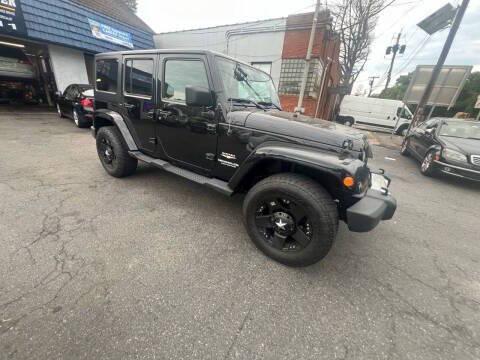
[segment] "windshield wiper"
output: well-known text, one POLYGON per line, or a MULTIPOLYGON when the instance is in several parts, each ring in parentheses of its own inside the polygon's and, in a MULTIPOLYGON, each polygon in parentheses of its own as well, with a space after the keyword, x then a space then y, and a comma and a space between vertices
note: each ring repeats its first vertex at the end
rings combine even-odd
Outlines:
POLYGON ((279 106, 272 102, 268 102, 263 101, 259 102, 258 103, 258 104, 272 107, 272 106, 276 108, 276 109, 280 111, 282 110, 279 106))
POLYGON ((263 106, 259 103, 253 100, 244 98, 230 98, 226 101, 231 102, 233 102, 247 104, 251 104, 255 106, 260 109, 265 110, 265 107, 263 106))

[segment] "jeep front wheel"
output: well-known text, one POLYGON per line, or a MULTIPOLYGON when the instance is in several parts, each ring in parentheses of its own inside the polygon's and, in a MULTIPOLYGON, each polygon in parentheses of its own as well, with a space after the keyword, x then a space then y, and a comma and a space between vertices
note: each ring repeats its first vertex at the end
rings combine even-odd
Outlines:
POLYGON ((278 174, 262 180, 251 189, 244 200, 243 211, 246 228, 252 240, 257 247, 268 256, 279 262, 289 266, 305 266, 313 264, 325 257, 331 249, 336 235, 338 223, 338 211, 335 203, 327 191, 321 186, 310 178, 295 174, 278 174))
POLYGON ((96 138, 97 152, 101 162, 106 171, 112 176, 120 178, 128 176, 134 173, 138 165, 138 161, 130 156, 119 131, 115 126, 107 126, 101 128, 98 132, 96 138))

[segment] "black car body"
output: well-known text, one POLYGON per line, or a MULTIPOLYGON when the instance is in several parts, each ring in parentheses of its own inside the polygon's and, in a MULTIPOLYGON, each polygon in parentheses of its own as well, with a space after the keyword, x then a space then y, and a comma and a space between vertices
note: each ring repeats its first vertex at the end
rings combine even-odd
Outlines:
MULTIPOLYGON (((101 54, 96 57, 95 117, 92 131, 97 140, 97 149, 103 165, 111 175, 119 177, 133 173, 137 164, 123 157, 128 157, 149 163, 229 195, 236 193, 248 193, 244 205, 245 223, 249 224, 251 212, 249 205, 269 188, 272 195, 275 191, 284 194, 258 208, 277 207, 284 199, 283 211, 278 210, 263 224, 268 231, 270 219, 283 228, 272 229, 271 236, 285 243, 288 236, 282 230, 291 221, 297 221, 290 201, 283 188, 288 187, 293 199, 295 193, 305 186, 312 189, 309 201, 326 196, 331 218, 321 217, 331 231, 328 236, 335 234, 337 219, 344 220, 352 231, 370 231, 382 220, 390 219, 395 212, 396 202, 387 189, 391 181, 381 173, 373 175, 366 164, 372 153, 366 136, 359 131, 334 123, 282 111, 273 83, 269 75, 238 61, 210 51, 154 50, 101 54), (278 183, 278 187, 271 185, 270 180, 278 183)), ((260 249, 277 260, 289 265, 305 265, 319 260, 326 252, 307 248, 306 244, 301 244, 302 255, 287 253, 285 248, 269 249, 258 240, 259 234, 246 225, 251 237, 260 249)), ((293 236, 298 236, 301 226, 311 228, 304 218, 305 224, 292 223, 292 229, 297 229, 293 236)))
POLYGON ((452 176, 464 178, 476 181, 480 181, 480 122, 471 120, 467 120, 440 118, 434 118, 419 125, 410 132, 405 139, 402 146, 402 153, 411 155, 422 163, 421 172, 426 175, 430 175, 440 172, 452 176))
POLYGON ((72 84, 67 87, 63 93, 57 93, 57 112, 60 117, 68 117, 74 120, 76 126, 81 128, 90 127, 93 121, 94 105, 94 91, 93 86, 86 84, 72 84))

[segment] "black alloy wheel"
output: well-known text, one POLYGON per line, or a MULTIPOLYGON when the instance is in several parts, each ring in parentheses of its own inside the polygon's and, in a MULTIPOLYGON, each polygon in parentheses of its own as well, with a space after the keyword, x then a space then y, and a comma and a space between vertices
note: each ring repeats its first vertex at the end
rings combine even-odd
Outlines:
POLYGON ((279 193, 272 193, 265 196, 261 201, 255 216, 255 222, 258 230, 264 237, 267 244, 278 250, 285 251, 298 251, 307 247, 311 241, 313 233, 313 229, 308 217, 306 209, 287 196, 279 193))
POLYGON ((112 176, 119 178, 128 176, 134 173, 137 167, 138 161, 130 156, 128 152, 128 149, 118 129, 112 126, 107 126, 99 129, 96 138, 97 152, 104 169, 112 176))
POLYGON ((105 137, 103 137, 100 139, 98 151, 100 156, 102 157, 102 162, 106 165, 114 167, 114 162, 116 158, 115 153, 110 140, 105 137))

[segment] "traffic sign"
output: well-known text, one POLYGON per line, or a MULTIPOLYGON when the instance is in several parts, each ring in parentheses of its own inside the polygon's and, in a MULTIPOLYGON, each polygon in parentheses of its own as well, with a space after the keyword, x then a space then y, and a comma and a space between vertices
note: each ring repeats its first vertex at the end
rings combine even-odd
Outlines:
POLYGON ((449 26, 453 21, 458 10, 448 3, 444 6, 418 24, 419 27, 430 35, 431 35, 449 26))

